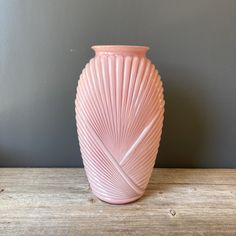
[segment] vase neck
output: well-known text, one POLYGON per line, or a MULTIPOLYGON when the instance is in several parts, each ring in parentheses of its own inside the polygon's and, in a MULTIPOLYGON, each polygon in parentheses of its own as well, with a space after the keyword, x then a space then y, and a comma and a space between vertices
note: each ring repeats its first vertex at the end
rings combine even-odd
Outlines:
POLYGON ((92 46, 92 48, 95 52, 96 55, 115 55, 132 56, 145 57, 146 55, 146 53, 149 49, 149 47, 143 46, 122 45, 121 45, 94 45, 96 46, 92 46))

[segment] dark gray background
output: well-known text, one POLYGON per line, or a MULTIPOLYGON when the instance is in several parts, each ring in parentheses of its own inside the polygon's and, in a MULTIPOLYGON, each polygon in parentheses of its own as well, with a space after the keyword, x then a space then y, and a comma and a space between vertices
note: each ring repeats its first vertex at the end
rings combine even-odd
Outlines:
POLYGON ((157 162, 160 167, 236 167, 236 0, 160 0, 121 0, 117 1, 107 0, 43 0, 39 1, 25 0, 0 0, 0 166, 46 166, 55 167, 64 166, 69 167, 82 165, 77 138, 74 114, 74 102, 77 80, 84 65, 94 55, 89 46, 96 44, 128 44, 149 45, 151 49, 148 56, 158 68, 162 76, 165 88, 166 107, 165 126, 157 162))

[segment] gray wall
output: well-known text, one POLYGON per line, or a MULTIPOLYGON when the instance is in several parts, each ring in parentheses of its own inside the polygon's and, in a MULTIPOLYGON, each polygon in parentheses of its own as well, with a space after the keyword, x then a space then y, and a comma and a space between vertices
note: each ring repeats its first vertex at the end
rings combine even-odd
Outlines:
POLYGON ((74 115, 74 106, 75 90, 79 74, 85 64, 93 55, 90 46, 94 44, 128 44, 149 45, 151 49, 148 56, 158 68, 164 81, 166 101, 165 126, 157 162, 160 167, 236 167, 236 0, 162 0, 121 0, 117 1, 107 0, 41 0, 0 0, 0 166, 65 166, 69 167, 82 165, 77 139, 74 115))

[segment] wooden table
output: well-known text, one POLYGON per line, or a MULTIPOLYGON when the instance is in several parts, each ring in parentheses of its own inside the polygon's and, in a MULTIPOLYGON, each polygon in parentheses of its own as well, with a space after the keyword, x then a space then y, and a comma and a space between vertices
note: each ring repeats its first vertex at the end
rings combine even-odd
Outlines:
POLYGON ((236 235, 236 170, 230 169, 155 169, 144 197, 136 202, 125 205, 110 205, 97 199, 91 192, 83 169, 54 169, 0 168, 0 235, 42 235, 46 236, 51 235, 182 235, 236 235))

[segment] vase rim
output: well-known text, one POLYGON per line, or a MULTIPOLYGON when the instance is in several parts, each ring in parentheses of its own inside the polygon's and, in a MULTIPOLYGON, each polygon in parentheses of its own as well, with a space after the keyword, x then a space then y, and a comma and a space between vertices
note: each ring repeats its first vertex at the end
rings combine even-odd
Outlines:
POLYGON ((148 46, 130 45, 93 45, 91 48, 95 51, 96 55, 99 54, 115 54, 130 55, 145 56, 146 52, 150 49, 149 48, 148 46))

